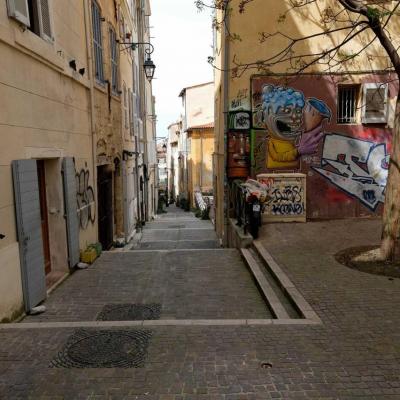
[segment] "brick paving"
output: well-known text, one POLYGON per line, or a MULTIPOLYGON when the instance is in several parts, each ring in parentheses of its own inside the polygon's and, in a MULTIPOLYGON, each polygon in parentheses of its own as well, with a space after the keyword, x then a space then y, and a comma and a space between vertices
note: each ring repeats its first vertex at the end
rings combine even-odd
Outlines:
MULTIPOLYGON (((0 330, 0 399, 82 399, 169 400, 214 399, 233 400, 256 399, 400 399, 400 281, 366 274, 348 269, 336 263, 333 254, 346 247, 378 242, 379 236, 379 220, 348 220, 301 224, 273 224, 263 228, 263 242, 323 320, 323 325, 307 326, 286 325, 226 327, 152 327, 153 336, 150 342, 147 360, 143 368, 131 369, 69 369, 49 368, 49 364, 72 333, 73 329, 0 330), (261 368, 263 362, 271 362, 272 368, 261 368)), ((240 306, 239 298, 234 304, 240 306)))

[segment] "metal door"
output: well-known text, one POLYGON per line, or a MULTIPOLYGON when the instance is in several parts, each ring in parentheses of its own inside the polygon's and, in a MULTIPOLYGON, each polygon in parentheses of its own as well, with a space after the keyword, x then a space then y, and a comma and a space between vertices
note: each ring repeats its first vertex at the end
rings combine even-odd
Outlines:
POLYGON ((27 313, 31 310, 46 298, 46 289, 41 221, 37 165, 35 160, 14 160, 12 164, 17 230, 20 253, 21 272, 25 309, 27 313))
POLYGON ((64 216, 66 220, 67 234, 68 258, 69 267, 72 268, 79 262, 80 255, 79 240, 79 224, 77 200, 77 189, 75 175, 75 168, 74 159, 70 157, 63 159, 62 166, 64 197, 64 208, 65 212, 64 216))

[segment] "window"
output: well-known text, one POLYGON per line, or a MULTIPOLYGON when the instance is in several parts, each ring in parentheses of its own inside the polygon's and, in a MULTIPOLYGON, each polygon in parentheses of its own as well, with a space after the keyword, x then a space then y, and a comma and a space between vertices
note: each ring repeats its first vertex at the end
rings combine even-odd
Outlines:
POLYGON ((338 88, 337 111, 337 124, 349 124, 356 123, 356 117, 358 97, 359 90, 359 86, 355 85, 339 85, 338 88))
POLYGON ((46 40, 52 41, 52 30, 50 16, 49 0, 8 0, 7 3, 9 16, 17 20, 21 23, 28 27, 29 30, 46 40))
POLYGON ((363 85, 363 95, 362 118, 362 123, 387 123, 387 111, 388 83, 367 83, 363 85))
POLYGON ((129 90, 129 97, 130 115, 130 130, 131 136, 133 136, 135 132, 135 128, 134 124, 135 118, 135 103, 136 99, 135 98, 135 94, 131 91, 133 90, 129 90))
POLYGON ((98 82, 103 83, 104 81, 103 55, 102 52, 102 35, 101 16, 100 9, 97 3, 94 0, 92 3, 92 21, 93 35, 93 39, 95 70, 95 77, 98 82))
POLYGON ((110 49, 111 71, 111 84, 112 92, 115 94, 119 93, 118 92, 118 54, 117 49, 116 34, 114 30, 115 29, 110 28, 109 33, 110 45, 110 49))
POLYGON ((128 129, 129 127, 129 123, 128 104, 128 96, 127 89, 125 84, 124 82, 123 89, 123 98, 124 116, 125 128, 128 129))

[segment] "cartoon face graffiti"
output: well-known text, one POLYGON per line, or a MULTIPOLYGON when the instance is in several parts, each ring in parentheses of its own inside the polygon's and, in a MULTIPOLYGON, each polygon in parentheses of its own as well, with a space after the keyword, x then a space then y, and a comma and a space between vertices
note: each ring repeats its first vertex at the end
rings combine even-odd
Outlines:
POLYGON ((320 141, 323 136, 323 130, 322 125, 324 120, 330 119, 331 113, 325 103, 318 99, 314 98, 305 98, 303 93, 295 89, 268 84, 263 87, 262 94, 262 120, 268 130, 270 138, 268 142, 267 159, 267 168, 275 169, 282 168, 298 168, 298 159, 303 155, 312 154, 316 152, 320 141))
POLYGON ((263 119, 271 135, 279 139, 295 141, 301 133, 300 133, 303 117, 303 110, 305 103, 304 95, 302 93, 291 88, 285 88, 280 86, 266 85, 263 89, 263 93, 262 97, 263 101, 263 119))

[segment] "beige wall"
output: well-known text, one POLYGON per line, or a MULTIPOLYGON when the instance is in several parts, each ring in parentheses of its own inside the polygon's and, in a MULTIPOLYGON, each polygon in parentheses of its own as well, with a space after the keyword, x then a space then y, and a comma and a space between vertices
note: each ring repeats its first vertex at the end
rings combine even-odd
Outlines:
MULTIPOLYGON (((0 64, 0 132, 3 144, 0 148, 0 182, 2 189, 0 193, 0 232, 6 236, 0 243, 0 319, 12 317, 22 306, 22 296, 18 247, 16 233, 11 165, 12 160, 25 159, 45 159, 47 186, 47 200, 49 212, 50 250, 53 270, 68 272, 64 211, 61 174, 61 159, 68 156, 75 157, 76 167, 90 169, 90 185, 93 185, 92 150, 90 119, 90 103, 83 2, 74 1, 67 5, 62 2, 52 1, 51 6, 52 25, 54 36, 54 42, 47 41, 28 30, 23 31, 18 24, 7 15, 6 1, 0 4, 0 52, 2 60, 0 64), (86 74, 82 76, 70 68, 68 62, 75 58, 78 68, 86 68, 86 74)), ((96 229, 91 224, 85 231, 81 231, 80 238, 81 248, 96 240, 96 229)))
POLYGON ((203 191, 209 191, 213 189, 212 172, 213 167, 212 162, 212 157, 214 150, 214 134, 213 129, 195 130, 189 132, 189 140, 191 141, 190 152, 188 155, 189 165, 189 190, 191 194, 191 198, 192 206, 194 206, 194 193, 197 188, 199 188, 203 191))
POLYGON ((214 122, 214 106, 213 102, 214 86, 214 82, 204 84, 186 88, 184 98, 185 108, 184 112, 186 125, 185 129, 188 129, 202 125, 206 125, 214 122))

